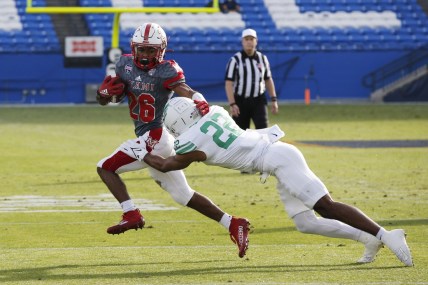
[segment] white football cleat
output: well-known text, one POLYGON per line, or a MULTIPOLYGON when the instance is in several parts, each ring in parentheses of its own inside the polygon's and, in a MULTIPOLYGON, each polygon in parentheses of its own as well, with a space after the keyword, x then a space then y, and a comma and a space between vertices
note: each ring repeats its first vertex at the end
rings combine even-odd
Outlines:
POLYGON ((383 243, 375 237, 365 232, 363 232, 360 241, 365 244, 365 250, 362 257, 358 260, 357 259, 357 263, 370 263, 374 261, 379 250, 383 247, 383 243))
POLYGON ((400 229, 396 229, 394 230, 388 231, 382 235, 381 239, 384 244, 396 255, 399 260, 407 266, 413 266, 413 263, 411 253, 406 241, 405 234, 404 230, 400 229))

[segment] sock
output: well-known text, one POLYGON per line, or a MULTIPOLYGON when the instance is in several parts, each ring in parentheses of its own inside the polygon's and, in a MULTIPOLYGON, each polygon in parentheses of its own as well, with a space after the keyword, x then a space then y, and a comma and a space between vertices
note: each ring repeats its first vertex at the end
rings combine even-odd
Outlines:
POLYGON ((376 239, 377 237, 380 241, 381 239, 383 234, 385 234, 387 232, 382 226, 379 231, 376 235, 376 239))
POLYGON ((359 236, 357 240, 357 241, 362 243, 365 244, 369 242, 371 238, 375 237, 374 236, 366 232, 359 230, 360 232, 359 236))
POLYGON ((135 210, 137 209, 132 200, 128 200, 126 201, 125 201, 121 203, 120 204, 122 208, 124 213, 128 212, 129 211, 135 210))
POLYGON ((224 226, 228 231, 231 223, 232 216, 231 216, 226 213, 222 216, 222 217, 219 223, 224 226))

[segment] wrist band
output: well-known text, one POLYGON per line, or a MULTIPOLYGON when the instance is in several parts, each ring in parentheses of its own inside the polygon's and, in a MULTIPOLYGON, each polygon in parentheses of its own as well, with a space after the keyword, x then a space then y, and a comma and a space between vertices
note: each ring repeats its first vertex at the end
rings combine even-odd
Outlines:
POLYGON ((230 107, 234 107, 232 106, 237 105, 235 101, 234 103, 229 104, 230 107))
POLYGON ((277 102, 277 98, 278 97, 274 96, 272 97, 271 98, 272 103, 273 102, 277 102))
POLYGON ((192 96, 192 100, 206 101, 206 100, 202 94, 198 92, 194 93, 192 96))

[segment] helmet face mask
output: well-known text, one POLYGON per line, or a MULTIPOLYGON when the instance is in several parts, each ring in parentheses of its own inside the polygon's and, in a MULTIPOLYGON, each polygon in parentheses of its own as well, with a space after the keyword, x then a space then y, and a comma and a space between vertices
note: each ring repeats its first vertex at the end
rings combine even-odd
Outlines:
POLYGON ((158 63, 156 58, 159 58, 160 49, 153 47, 148 47, 147 45, 141 44, 134 44, 133 47, 134 60, 136 61, 137 66, 144 69, 148 69, 152 68, 158 63))
POLYGON ((165 107, 163 115, 163 119, 165 126, 168 130, 174 137, 178 137, 192 126, 198 122, 202 116, 201 115, 195 104, 191 99, 184 97, 175 97, 170 100, 165 107))
POLYGON ((137 28, 132 37, 131 42, 131 49, 133 57, 134 62, 137 67, 143 69, 148 70, 153 68, 162 61, 164 56, 167 45, 167 40, 166 35, 164 31, 158 24, 154 23, 145 23, 137 28))

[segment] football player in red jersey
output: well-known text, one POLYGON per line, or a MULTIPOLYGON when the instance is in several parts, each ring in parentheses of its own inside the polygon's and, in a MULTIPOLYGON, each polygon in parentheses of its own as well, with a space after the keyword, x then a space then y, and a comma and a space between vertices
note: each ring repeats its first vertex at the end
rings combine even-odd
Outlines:
POLYGON ((106 76, 97 92, 97 99, 100 105, 106 105, 111 102, 121 101, 127 96, 129 109, 129 114, 134 123, 136 138, 125 141, 111 154, 98 162, 97 171, 100 177, 110 191, 120 204, 123 210, 122 220, 117 224, 106 229, 109 234, 119 234, 131 229, 143 228, 145 221, 139 210, 132 200, 123 181, 119 175, 125 172, 147 168, 151 176, 162 188, 168 192, 177 203, 187 206, 210 218, 219 222, 229 231, 231 239, 237 244, 240 258, 244 256, 248 247, 248 238, 249 224, 248 219, 233 217, 224 212, 206 197, 195 191, 188 184, 182 170, 165 173, 160 172, 138 159, 138 149, 144 148, 148 151, 160 156, 167 157, 175 154, 173 145, 174 139, 163 126, 162 117, 166 103, 174 93, 192 99, 198 107, 198 111, 204 116, 209 110, 209 106, 202 94, 195 91, 185 83, 185 78, 182 68, 173 60, 164 60, 167 43, 167 38, 163 29, 157 23, 144 23, 136 29, 131 40, 131 46, 132 54, 122 55, 116 64, 115 69, 116 76, 106 76), (141 137, 146 134, 144 141, 141 137))

